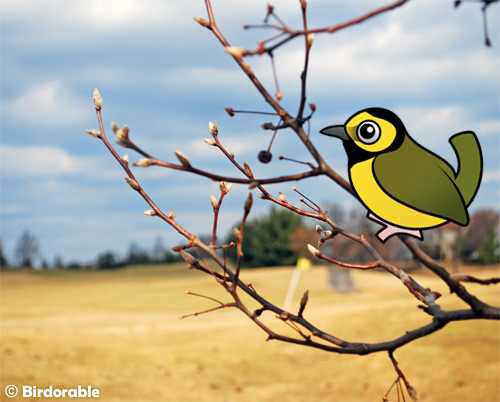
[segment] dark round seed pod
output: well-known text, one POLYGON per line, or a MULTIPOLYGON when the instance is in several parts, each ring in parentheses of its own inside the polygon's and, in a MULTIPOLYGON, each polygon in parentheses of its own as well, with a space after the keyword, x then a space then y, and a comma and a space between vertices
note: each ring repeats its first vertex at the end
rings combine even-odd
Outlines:
POLYGON ((259 152, 258 157, 259 161, 266 164, 270 162, 272 158, 272 153, 266 150, 263 150, 259 152))

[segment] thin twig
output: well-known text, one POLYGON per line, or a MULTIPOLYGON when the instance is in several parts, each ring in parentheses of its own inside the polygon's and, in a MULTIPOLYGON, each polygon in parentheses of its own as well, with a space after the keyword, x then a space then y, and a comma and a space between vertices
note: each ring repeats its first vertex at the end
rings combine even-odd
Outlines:
MULTIPOLYGON (((398 378, 397 383, 400 378, 403 382, 409 395, 412 399, 413 401, 417 401, 418 399, 417 393, 416 389, 412 387, 399 367, 398 363, 395 359, 392 351, 389 351, 389 357, 393 365, 395 370, 398 375, 398 378)), ((402 389, 400 390, 404 400, 404 394, 402 389)))
POLYGON ((248 179, 240 178, 221 175, 193 167, 187 167, 162 161, 151 157, 151 165, 154 165, 176 170, 188 172, 217 181, 224 181, 229 183, 244 184, 251 185, 255 180, 262 184, 273 184, 294 181, 302 180, 306 178, 322 175, 323 173, 317 167, 306 172, 290 175, 259 179, 254 179, 256 178, 248 179))
MULTIPOLYGON (((306 102, 306 91, 307 75, 309 63, 310 50, 313 42, 314 34, 304 34, 305 46, 304 66, 300 77, 301 81, 301 89, 300 102, 299 109, 297 115, 297 121, 301 122, 302 120, 304 109, 306 102)), ((306 12, 307 5, 306 1, 302 1, 301 4, 302 18, 303 22, 304 32, 308 31, 307 17, 306 12)))
POLYGON ((474 277, 469 275, 463 274, 454 274, 450 277, 455 280, 461 282, 466 282, 477 283, 483 285, 487 285, 500 283, 500 278, 498 277, 491 278, 487 279, 482 279, 474 277))
MULTIPOLYGON (((179 319, 184 319, 190 317, 196 317, 200 315, 216 311, 225 308, 230 307, 234 307, 237 305, 233 302, 229 303, 222 303, 218 306, 201 311, 180 316, 179 319)), ((203 298, 202 294, 197 296, 202 296, 203 298)))

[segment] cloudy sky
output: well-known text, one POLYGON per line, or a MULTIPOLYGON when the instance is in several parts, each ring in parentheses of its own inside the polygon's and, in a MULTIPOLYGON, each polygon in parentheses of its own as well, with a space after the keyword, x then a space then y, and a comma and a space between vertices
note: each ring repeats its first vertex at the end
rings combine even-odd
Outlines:
MULTIPOLYGON (((205 144, 210 119, 218 124, 221 142, 241 161, 246 160, 260 178, 302 171, 303 166, 276 158, 281 155, 305 161, 312 161, 292 132, 280 131, 273 146, 274 159, 266 166, 257 161, 257 153, 268 146, 271 133, 260 128, 262 121, 277 122, 267 116, 241 115, 231 118, 223 110, 224 105, 238 109, 269 111, 267 106, 210 32, 193 21, 192 16, 207 17, 203 1, 145 0, 1 0, 1 236, 7 256, 12 260, 16 241, 26 229, 38 238, 43 257, 50 262, 59 254, 65 260, 89 261, 108 248, 123 255, 132 241, 148 249, 160 235, 166 247, 179 243, 182 238, 158 219, 142 215, 148 205, 123 181, 124 173, 99 141, 84 132, 97 126, 91 91, 97 86, 104 100, 103 113, 106 128, 113 121, 129 125, 134 141, 160 159, 176 162, 173 150, 182 150, 194 166, 233 176, 239 175, 216 149, 205 144)), ((344 122, 351 114, 365 107, 378 106, 392 109, 399 115, 414 138, 455 165, 456 159, 447 139, 458 131, 475 130, 484 151, 484 178, 471 210, 499 207, 500 58, 499 7, 494 3, 487 14, 493 47, 485 48, 480 5, 467 3, 454 10, 452 0, 414 0, 399 9, 333 35, 317 35, 313 45, 308 86, 308 101, 317 104, 317 112, 311 124, 311 139, 334 169, 346 177, 346 159, 340 142, 317 134, 324 126, 344 122)), ((210 234, 212 218, 210 194, 218 195, 218 183, 183 173, 156 168, 136 168, 140 182, 164 211, 174 210, 178 221, 195 234, 210 234)), ((257 42, 274 34, 265 29, 243 30, 242 24, 263 22, 267 1, 243 1, 213 0, 214 13, 221 29, 232 45, 255 49, 257 42)), ((283 97, 283 106, 293 114, 297 109, 303 53, 303 40, 295 40, 275 53, 276 67, 283 97)), ((374 1, 309 1, 309 27, 330 26, 356 16, 388 2, 374 1)), ((331 182, 318 177, 307 182, 289 183, 268 187, 272 193, 284 192, 291 203, 299 200, 290 189, 294 185, 318 203, 352 203, 352 199, 331 182)), ((221 234, 225 234, 241 216, 242 204, 249 191, 246 186, 235 186, 224 202, 222 210, 221 234)), ((291 27, 301 27, 299 1, 271 1, 278 15, 291 27)), ((247 60, 262 81, 275 93, 268 57, 254 57, 247 60)), ((264 213, 270 204, 256 199, 253 215, 264 213)), ((120 154, 128 153, 132 162, 140 157, 118 146, 120 154)))

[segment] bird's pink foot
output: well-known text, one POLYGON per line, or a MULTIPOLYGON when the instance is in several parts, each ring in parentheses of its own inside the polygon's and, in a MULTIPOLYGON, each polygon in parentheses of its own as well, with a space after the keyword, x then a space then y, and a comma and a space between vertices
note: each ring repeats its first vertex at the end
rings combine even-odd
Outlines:
POLYGON ((419 239, 423 239, 422 232, 417 229, 408 229, 396 226, 394 226, 389 223, 382 220, 371 213, 369 213, 368 218, 381 224, 385 227, 377 233, 377 237, 384 243, 387 239, 394 235, 401 234, 405 234, 419 239))

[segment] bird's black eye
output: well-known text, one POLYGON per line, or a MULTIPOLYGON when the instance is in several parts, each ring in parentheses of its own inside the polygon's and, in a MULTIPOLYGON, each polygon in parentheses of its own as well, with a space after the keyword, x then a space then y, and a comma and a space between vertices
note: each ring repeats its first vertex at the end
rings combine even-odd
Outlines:
POLYGON ((358 126, 357 131, 357 135, 360 141, 365 144, 372 144, 376 142, 380 137, 380 128, 376 122, 368 120, 363 122, 358 126))

